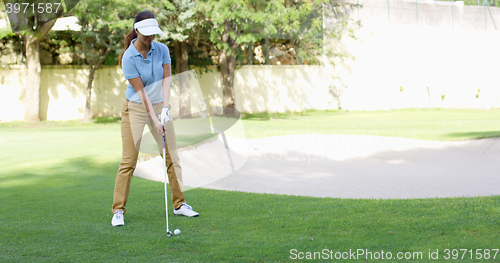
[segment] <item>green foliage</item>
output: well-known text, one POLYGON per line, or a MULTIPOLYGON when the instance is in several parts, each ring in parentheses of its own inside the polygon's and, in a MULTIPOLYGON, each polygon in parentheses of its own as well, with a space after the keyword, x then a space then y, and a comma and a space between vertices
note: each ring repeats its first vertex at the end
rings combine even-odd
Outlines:
POLYGON ((3 28, 1 29, 0 30, 0 39, 1 39, 14 36, 16 34, 14 33, 13 32, 11 28, 3 28))
POLYGON ((322 13, 324 8, 322 2, 323 1, 310 2, 298 1, 296 2, 291 2, 285 5, 286 11, 277 22, 279 27, 278 38, 285 39, 290 39, 294 45, 299 61, 303 62, 305 60, 310 62, 308 63, 318 64, 319 62, 318 58, 321 52, 324 33, 323 30, 323 22, 322 13))
MULTIPOLYGON (((276 32, 274 25, 270 22, 277 16, 272 12, 266 13, 267 9, 272 4, 259 0, 224 0, 218 1, 214 0, 198 2, 198 9, 203 15, 206 21, 205 27, 209 34, 210 40, 217 45, 218 49, 230 50, 234 53, 238 49, 239 45, 250 42, 255 42, 276 32)), ((268 1, 272 3, 277 1, 268 1)))
MULTIPOLYGON (((353 36, 353 28, 348 13, 357 5, 348 3, 342 0, 296 1, 288 1, 272 0, 268 1, 258 0, 212 0, 199 3, 198 8, 204 16, 206 21, 204 25, 209 33, 210 40, 217 45, 217 49, 229 50, 236 55, 241 45, 251 42, 260 41, 265 38, 284 39, 289 39, 293 41, 299 60, 317 64, 321 63, 319 58, 324 52, 324 37, 331 39, 339 39, 346 35, 353 36), (324 27, 324 19, 334 20, 331 27, 324 27)), ((345 56, 337 49, 327 50, 328 55, 337 56, 345 56)))
POLYGON ((195 1, 191 0, 172 0, 174 1, 158 0, 159 6, 164 6, 164 8, 160 8, 155 6, 152 10, 156 17, 165 34, 160 36, 160 40, 171 40, 183 42, 187 40, 198 21, 195 18, 196 14, 195 5, 195 1))
POLYGON ((96 0, 81 0, 73 12, 78 18, 81 29, 77 34, 77 38, 81 45, 76 51, 79 54, 83 54, 87 63, 91 65, 95 65, 101 62, 112 63, 111 58, 106 59, 110 53, 114 54, 122 52, 123 35, 126 33, 130 18, 120 19, 120 14, 131 10, 124 10, 124 8, 130 8, 130 5, 120 6, 124 2, 120 0, 108 0, 104 1, 96 0))
POLYGON ((173 41, 184 42, 188 48, 188 59, 187 63, 189 68, 196 67, 200 67, 204 70, 199 70, 200 74, 208 71, 207 66, 212 64, 212 59, 198 56, 198 45, 200 38, 200 32, 203 21, 199 11, 196 6, 198 2, 194 0, 175 0, 171 1, 163 0, 156 0, 149 3, 150 7, 147 9, 152 11, 158 21, 160 26, 165 34, 158 37, 158 40, 169 45, 171 49, 172 65, 172 73, 177 74, 177 60, 175 56, 175 49, 172 50, 173 41))
MULTIPOLYGON (((121 0, 81 0, 73 12, 79 19, 83 31, 73 32, 78 48, 73 50, 89 64, 102 59, 107 49, 111 49, 104 63, 108 65, 114 64, 117 59, 110 56, 120 54, 123 50, 123 36, 132 29, 133 19, 138 12, 145 10, 153 11, 166 35, 158 37, 158 41, 168 44, 172 41, 185 41, 190 45, 189 64, 198 67, 205 67, 214 63, 209 57, 198 57, 198 41, 208 40, 217 45, 218 49, 230 50, 236 58, 238 64, 242 64, 243 53, 240 46, 253 42, 259 42, 266 38, 292 40, 297 58, 306 64, 321 64, 320 58, 326 50, 326 55, 339 57, 346 56, 338 49, 324 49, 323 37, 333 37, 337 39, 352 32, 346 15, 351 7, 342 0, 331 1, 325 0, 314 1, 246 0, 216 0, 206 1, 184 0, 156 0, 152 1, 140 0, 135 1, 121 0), (324 17, 335 17, 335 28, 323 28, 324 17)), ((70 52, 71 44, 61 42, 57 54, 70 52)), ((12 36, 11 31, 0 30, 0 38, 12 36)))
POLYGON ((106 57, 103 63, 103 65, 111 66, 118 65, 119 63, 119 54, 115 53, 117 52, 113 50, 111 50, 109 54, 106 57))
MULTIPOLYGON (((82 64, 85 62, 81 59, 76 59, 75 52, 75 48, 81 44, 77 40, 76 32, 68 30, 64 31, 50 31, 40 44, 41 48, 51 53, 54 58, 62 55, 66 53, 72 54, 73 60, 72 64, 82 64)), ((56 59, 52 62, 55 64, 59 64, 59 61, 56 59)))
POLYGON ((190 69, 193 68, 192 66, 196 67, 194 68, 199 68, 198 72, 200 75, 204 73, 209 73, 207 72, 212 71, 207 67, 213 65, 213 62, 211 58, 209 57, 203 58, 196 54, 193 53, 188 56, 188 65, 190 65, 190 69))
POLYGON ((491 6, 500 7, 500 1, 498 0, 487 0, 488 5, 491 6))

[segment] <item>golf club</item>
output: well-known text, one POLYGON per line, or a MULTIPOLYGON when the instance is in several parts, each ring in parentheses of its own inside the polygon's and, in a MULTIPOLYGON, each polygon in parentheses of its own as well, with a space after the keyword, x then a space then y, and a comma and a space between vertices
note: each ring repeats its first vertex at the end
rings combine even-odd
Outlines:
MULTIPOLYGON (((166 157, 165 137, 165 134, 162 135, 163 155, 164 177, 164 181, 165 199, 165 204, 166 212, 165 210, 166 216, 166 233, 169 238, 170 236, 171 238, 172 234, 169 230, 168 215, 168 206, 167 187, 167 176, 166 157)), ((162 119, 160 115, 160 119, 163 126, 165 125, 163 118, 162 119)), ((166 132, 165 129, 164 132, 166 132)))

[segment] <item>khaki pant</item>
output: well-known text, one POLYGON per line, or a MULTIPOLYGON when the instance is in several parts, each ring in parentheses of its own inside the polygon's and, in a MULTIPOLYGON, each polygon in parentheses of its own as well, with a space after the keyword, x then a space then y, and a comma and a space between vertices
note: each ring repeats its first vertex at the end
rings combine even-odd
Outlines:
MULTIPOLYGON (((121 129, 123 150, 122 157, 117 174, 115 184, 112 212, 119 210, 125 212, 125 207, 129 193, 131 179, 136 166, 139 152, 140 142, 145 124, 148 125, 158 145, 160 154, 162 154, 162 136, 155 129, 152 121, 142 104, 133 102, 125 101, 122 111, 121 129)), ((182 173, 176 143, 175 134, 172 117, 166 126, 166 131, 165 135, 166 139, 165 145, 166 149, 166 162, 169 184, 172 196, 173 208, 178 209, 185 201, 183 190, 182 173)), ((153 105, 156 115, 162 112, 162 103, 153 105)))

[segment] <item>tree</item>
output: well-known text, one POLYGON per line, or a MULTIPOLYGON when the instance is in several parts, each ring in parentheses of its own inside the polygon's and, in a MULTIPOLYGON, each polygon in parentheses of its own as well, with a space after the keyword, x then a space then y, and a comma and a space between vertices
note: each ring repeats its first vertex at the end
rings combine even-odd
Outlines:
POLYGON ((300 60, 306 59, 321 64, 322 60, 318 58, 326 52, 331 55, 343 55, 333 47, 325 51, 323 38, 326 34, 330 39, 340 39, 347 31, 345 26, 350 16, 336 16, 336 27, 324 27, 323 19, 334 15, 339 10, 348 10, 355 4, 350 4, 343 0, 319 0, 315 1, 295 0, 284 1, 280 0, 210 0, 200 3, 200 9, 203 13, 208 24, 210 35, 210 40, 216 44, 219 50, 219 63, 221 71, 222 82, 224 115, 229 116, 233 115, 235 105, 234 92, 234 81, 235 59, 243 44, 272 37, 293 39, 300 60))
POLYGON ((192 0, 174 0, 171 2, 166 0, 164 3, 165 8, 155 8, 156 17, 163 29, 166 35, 160 37, 163 39, 170 39, 174 40, 174 47, 176 67, 175 71, 178 75, 180 89, 179 116, 186 117, 191 115, 190 90, 187 75, 182 73, 188 71, 188 38, 195 33, 194 29, 197 24, 197 11, 195 8, 195 2, 192 0))
POLYGON ((346 36, 355 38, 354 31, 360 26, 359 21, 355 22, 350 16, 350 12, 358 5, 341 0, 319 0, 311 2, 301 1, 291 2, 286 6, 287 12, 285 17, 279 20, 278 31, 280 37, 292 39, 300 61, 307 60, 313 64, 323 64, 325 61, 320 57, 325 56, 331 58, 345 58, 347 54, 338 46, 332 45, 332 41, 338 43, 340 39, 346 36))
POLYGON ((26 48, 27 80, 25 86, 26 91, 24 120, 28 122, 36 122, 40 121, 39 112, 40 114, 40 81, 41 77, 40 52, 40 42, 52 28, 58 18, 62 16, 75 6, 78 0, 66 0, 60 5, 56 5, 51 1, 44 0, 36 1, 27 1, 5 0, 5 6, 13 32, 24 34, 24 40, 26 48))
POLYGON ((102 65, 110 53, 119 53, 122 49, 123 35, 126 34, 127 23, 132 23, 130 19, 124 20, 120 19, 119 13, 122 13, 124 5, 121 5, 120 1, 112 0, 107 0, 103 1, 97 0, 81 0, 74 12, 78 18, 81 29, 78 33, 78 40, 82 43, 81 48, 77 51, 83 54, 86 62, 89 67, 89 73, 86 92, 86 102, 84 114, 84 122, 90 121, 92 117, 91 108, 91 99, 92 89, 95 71, 102 65))
POLYGON ((221 73, 223 97, 223 116, 232 116, 236 113, 235 108, 234 83, 234 72, 236 64, 236 56, 240 52, 242 44, 255 41, 275 31, 273 25, 268 21, 276 16, 274 12, 267 13, 266 7, 272 6, 273 3, 282 2, 275 0, 266 1, 262 0, 207 0, 209 1, 198 2, 200 10, 203 14, 209 28, 210 36, 210 40, 215 43, 219 51, 219 62, 221 73))
POLYGON ((280 39, 289 39, 293 44, 299 63, 302 64, 306 61, 311 64, 318 64, 319 62, 318 58, 321 52, 321 43, 323 32, 322 7, 322 1, 311 2, 299 1, 291 1, 285 3, 283 7, 283 15, 276 20, 278 32, 274 37, 280 39))

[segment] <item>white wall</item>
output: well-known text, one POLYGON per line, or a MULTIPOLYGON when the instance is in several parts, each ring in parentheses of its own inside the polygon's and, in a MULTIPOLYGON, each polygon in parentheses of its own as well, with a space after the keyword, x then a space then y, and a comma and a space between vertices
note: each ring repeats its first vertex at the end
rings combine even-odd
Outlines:
MULTIPOLYGON (((235 86, 236 108, 242 112, 270 112, 301 111, 307 109, 326 109, 338 106, 328 94, 327 84, 323 78, 323 68, 319 66, 244 66, 235 72, 235 86)), ((84 67, 58 66, 46 66, 42 67, 40 113, 41 119, 52 120, 59 120, 82 119, 84 114, 85 98, 88 74, 88 69, 84 67)), ((121 116, 121 107, 125 98, 124 94, 127 84, 119 67, 105 67, 96 71, 92 95, 92 108, 93 116, 121 116)), ((24 80, 26 71, 23 67, 0 68, 0 89, 4 95, 0 97, 0 120, 4 122, 18 120, 22 120, 24 112, 24 80)), ((220 73, 213 67, 212 72, 197 74, 198 80, 191 79, 191 87, 196 88, 201 92, 193 92, 192 107, 193 112, 199 111, 201 95, 206 100, 206 107, 222 107, 222 90, 220 84, 220 73)), ((174 86, 171 95, 171 102, 174 114, 177 113, 179 93, 174 86)))
POLYGON ((4 122, 18 120, 22 120, 24 113, 24 90, 21 88, 26 80, 27 71, 21 67, 17 67, 10 70, 0 68, 0 121, 4 122))
POLYGON ((341 108, 352 110, 369 110, 420 107, 460 108, 480 108, 484 109, 500 107, 500 80, 497 76, 500 53, 498 46, 500 42, 500 33, 496 31, 417 26, 386 23, 382 22, 373 22, 365 25, 357 34, 358 40, 345 40, 346 49, 354 56, 345 62, 344 66, 337 67, 336 71, 344 85, 341 100, 341 108))
MULTIPOLYGON (((426 26, 435 26, 452 28, 471 29, 479 29, 496 30, 495 27, 500 27, 500 8, 492 7, 478 6, 468 6, 464 5, 463 1, 443 1, 421 0, 350 0, 351 3, 362 5, 362 8, 356 9, 351 13, 353 18, 366 22, 387 22, 399 24, 426 26)), ((483 0, 479 0, 479 4, 482 4, 483 0)))

